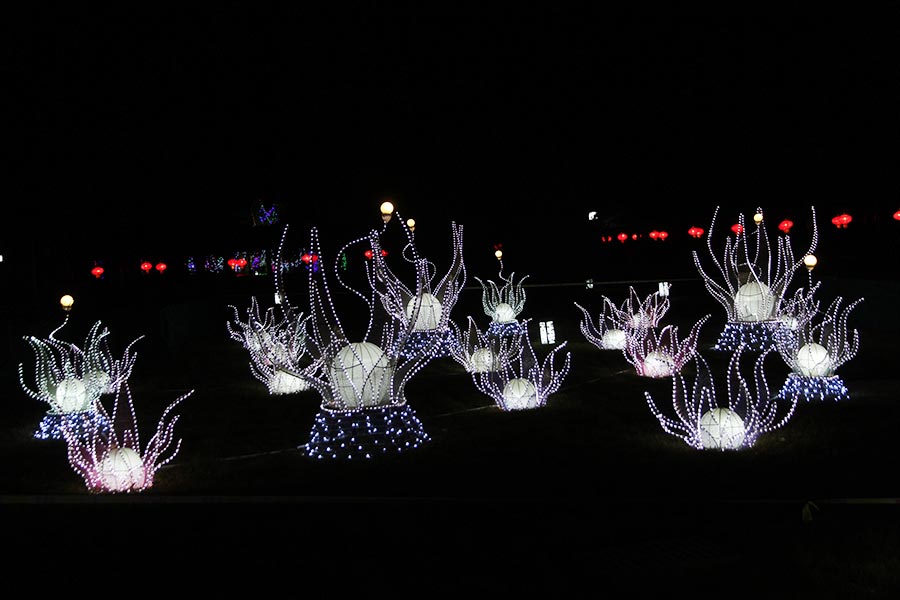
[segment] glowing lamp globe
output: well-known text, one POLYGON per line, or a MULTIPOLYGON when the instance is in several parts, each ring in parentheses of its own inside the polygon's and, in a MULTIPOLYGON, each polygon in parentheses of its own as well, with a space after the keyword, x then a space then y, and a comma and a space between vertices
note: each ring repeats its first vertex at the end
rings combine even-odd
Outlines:
POLYGON ((504 387, 502 393, 505 405, 508 410, 520 410, 532 408, 536 405, 536 390, 533 384, 529 380, 522 378, 516 378, 510 380, 504 387))
POLYGON ((113 448, 98 465, 97 470, 104 488, 110 491, 124 492, 134 489, 140 489, 145 485, 146 473, 142 459, 135 451, 129 448, 113 448))
POLYGON ((502 250, 498 250, 500 249, 496 250, 494 254, 497 259, 500 260, 502 259, 503 255, 503 254, 502 250))
POLYGON ((833 374, 833 363, 825 347, 815 343, 809 343, 800 348, 797 355, 796 364, 802 376, 809 377, 825 377, 833 374))
POLYGON ((489 372, 493 370, 495 361, 493 352, 488 348, 483 348, 474 352, 470 358, 472 366, 474 372, 479 373, 489 372))
POLYGON ((653 378, 663 378, 672 376, 675 371, 675 363, 673 357, 663 352, 655 351, 647 354, 644 360, 643 367, 643 376, 653 378))
POLYGON ((625 331, 617 329, 610 329, 605 332, 601 338, 601 342, 604 348, 611 350, 625 350, 627 339, 627 335, 625 331))
POLYGON ((347 344, 337 354, 331 368, 332 380, 338 394, 345 405, 350 408, 359 408, 363 406, 375 406, 389 402, 391 371, 389 359, 377 345, 367 342, 347 344))
POLYGON ((900 211, 894 213, 893 218, 896 220, 900 221, 900 211))
POLYGON ((276 370, 269 382, 269 388, 271 393, 277 395, 293 394, 305 391, 309 388, 309 384, 304 380, 290 373, 280 370, 276 370))
POLYGON ((716 408, 704 414, 700 420, 700 435, 703 449, 737 450, 742 446, 746 434, 743 421, 739 415, 730 409, 716 408))
POLYGON ((413 219, 408 219, 406 224, 410 231, 414 232, 416 224, 416 221, 413 219))
POLYGON ((145 273, 149 273, 153 268, 153 267, 152 263, 145 261, 143 262, 142 262, 140 266, 141 270, 145 272, 145 273))
POLYGON ((421 295, 418 300, 415 298, 411 299, 407 305, 406 312, 408 319, 412 317, 416 309, 417 300, 419 304, 418 314, 414 325, 414 329, 419 331, 436 329, 439 325, 442 314, 442 307, 438 299, 431 294, 426 292, 421 295))
POLYGON ((818 260, 816 256, 812 254, 810 254, 804 257, 804 264, 810 272, 817 266, 818 260))
POLYGON ((507 303, 499 303, 494 310, 493 320, 498 323, 508 323, 516 320, 516 314, 513 308, 507 303))
POLYGON ((776 305, 774 296, 766 285, 760 282, 752 281, 740 287, 735 297, 735 307, 738 320, 744 322, 755 322, 769 320, 775 311, 776 305))
POLYGON ((82 380, 75 378, 66 378, 61 381, 57 387, 55 393, 55 398, 57 407, 61 413, 72 413, 85 411, 87 402, 87 390, 82 380))
POLYGON ((380 206, 380 210, 384 223, 388 223, 390 220, 394 211, 394 205, 388 201, 384 201, 380 206))
POLYGON ((763 213, 759 212, 754 215, 753 219, 755 224, 761 224, 764 218, 763 213))
POLYGON ((69 311, 72 307, 74 303, 74 299, 71 295, 67 294, 60 297, 60 305, 64 311, 69 311))

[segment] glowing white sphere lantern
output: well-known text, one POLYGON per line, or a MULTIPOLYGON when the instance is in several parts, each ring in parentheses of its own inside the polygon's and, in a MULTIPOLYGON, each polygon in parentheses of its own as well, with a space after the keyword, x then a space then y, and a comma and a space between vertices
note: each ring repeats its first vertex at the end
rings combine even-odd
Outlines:
POLYGON ((494 311, 493 320, 498 323, 508 323, 516 320, 516 314, 513 308, 507 303, 500 302, 496 307, 494 311))
POLYGON ((627 339, 627 335, 625 331, 617 329, 610 329, 605 332, 601 338, 601 342, 604 348, 611 350, 625 350, 627 339))
POLYGON ((406 308, 407 317, 412 318, 416 308, 417 300, 419 303, 419 308, 414 325, 414 330, 429 330, 436 329, 439 325, 442 314, 442 306, 438 299, 430 293, 423 293, 418 299, 414 298, 409 301, 406 308))
POLYGON ((83 411, 87 409, 87 389, 82 380, 75 378, 66 378, 61 381, 57 387, 55 393, 55 398, 58 410, 63 413, 71 413, 83 411))
POLYGON ((495 360, 493 352, 488 348, 482 348, 474 352, 470 358, 473 370, 477 373, 482 373, 492 371, 494 368, 494 364, 495 360))
POLYGON ((735 297, 736 314, 739 321, 746 322, 756 322, 770 320, 776 308, 774 296, 766 285, 760 282, 752 281, 740 287, 735 297))
POLYGON ((655 351, 647 354, 644 360, 643 367, 643 376, 653 378, 660 378, 669 377, 673 375, 675 371, 675 363, 674 358, 670 355, 659 351, 655 351))
POLYGON ((700 420, 700 432, 701 442, 704 449, 721 449, 733 450, 738 449, 742 446, 746 434, 743 421, 739 415, 730 409, 716 408, 704 414, 700 420))
POLYGON ((833 372, 833 364, 826 348, 816 343, 809 343, 800 348, 797 355, 796 363, 801 375, 808 377, 821 377, 830 376, 833 372))
POLYGON ((276 370, 274 374, 269 381, 269 389, 272 394, 279 395, 300 393, 309 389, 309 385, 305 380, 290 373, 280 370, 276 370))
POLYGON ((536 407, 537 397, 537 392, 535 387, 529 380, 522 378, 516 378, 510 380, 504 387, 502 394, 507 410, 520 410, 532 408, 536 407))
POLYGON ((143 487, 145 482, 146 474, 142 459, 135 451, 129 448, 112 448, 107 455, 96 467, 104 488, 108 490, 122 492, 143 487))
POLYGON ((361 406, 375 406, 385 403, 389 400, 391 369, 389 359, 377 345, 367 342, 348 344, 339 351, 332 364, 332 380, 341 399, 348 408, 357 408, 361 406))

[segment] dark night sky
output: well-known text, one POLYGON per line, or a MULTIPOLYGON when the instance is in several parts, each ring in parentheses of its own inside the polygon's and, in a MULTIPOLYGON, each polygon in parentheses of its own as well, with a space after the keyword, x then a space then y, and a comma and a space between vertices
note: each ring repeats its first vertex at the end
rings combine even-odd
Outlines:
POLYGON ((244 235, 250 205, 257 197, 279 202, 295 228, 316 224, 335 232, 335 246, 377 224, 377 203, 390 194, 403 212, 446 239, 451 218, 466 224, 469 249, 486 252, 497 241, 529 253, 532 261, 561 252, 596 252, 596 232, 586 225, 586 211, 595 209, 621 227, 706 225, 717 203, 748 212, 758 205, 796 215, 813 203, 822 208, 822 226, 838 211, 896 211, 897 120, 890 38, 877 26, 835 17, 716 19, 696 16, 592 17, 545 11, 501 15, 399 12, 313 16, 301 8, 253 14, 235 3, 208 12, 119 10, 105 14, 49 13, 13 25, 4 59, 8 109, 6 239, 42 235, 49 254, 76 247, 87 257, 148 252, 201 252, 244 235), (64 209, 48 209, 47 199, 66 201, 64 209), (546 208, 534 213, 523 202, 539 201, 546 208))

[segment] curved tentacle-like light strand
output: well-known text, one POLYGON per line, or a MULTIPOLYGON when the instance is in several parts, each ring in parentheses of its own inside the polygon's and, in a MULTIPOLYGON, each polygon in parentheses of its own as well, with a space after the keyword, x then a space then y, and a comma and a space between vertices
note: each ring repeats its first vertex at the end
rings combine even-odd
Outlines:
POLYGON ((790 397, 788 402, 780 402, 771 396, 764 372, 764 363, 771 350, 765 352, 759 356, 754 365, 753 390, 740 372, 740 360, 745 349, 742 345, 732 356, 728 368, 727 383, 728 397, 727 404, 723 405, 717 402, 714 382, 708 364, 698 353, 695 357, 697 369, 693 386, 689 387, 681 373, 674 376, 672 397, 674 417, 662 411, 649 392, 645 392, 645 397, 652 412, 666 433, 678 437, 695 449, 718 450, 739 450, 753 447, 761 435, 783 427, 792 417, 798 402, 798 395, 790 397))
POLYGON ((516 361, 520 358, 524 344, 524 332, 520 330, 517 334, 508 336, 495 336, 479 330, 473 318, 469 315, 467 331, 462 331, 460 327, 453 322, 456 338, 459 342, 451 348, 450 356, 469 373, 478 373, 492 371, 504 364, 516 361))
POLYGON ((596 323, 581 304, 574 303, 583 313, 583 317, 579 325, 580 331, 591 344, 602 350, 624 350, 629 336, 633 334, 643 335, 643 329, 656 328, 669 310, 670 302, 668 297, 661 297, 658 291, 649 295, 642 301, 633 287, 629 287, 629 295, 619 307, 606 296, 602 296, 602 307, 596 323))
POLYGON ((471 372, 476 387, 495 401, 500 408, 506 411, 532 409, 544 406, 551 395, 557 392, 570 369, 571 363, 571 353, 566 352, 562 366, 557 366, 556 354, 564 348, 567 342, 563 342, 552 349, 541 364, 537 358, 527 333, 527 319, 523 324, 526 330, 522 337, 523 342, 521 351, 517 352, 498 353, 498 365, 493 370, 475 371, 471 372))
POLYGON ((126 493, 143 491, 153 485, 157 471, 175 457, 180 449, 181 440, 174 440, 174 429, 179 417, 172 412, 180 402, 192 394, 193 390, 179 397, 164 410, 153 436, 142 451, 130 387, 125 383, 117 391, 111 416, 106 416, 110 426, 105 428, 94 427, 87 436, 77 435, 65 421, 61 427, 68 446, 68 455, 71 466, 84 480, 89 490, 97 492, 126 493), (169 454, 173 441, 176 445, 169 454))
POLYGON ((499 278, 503 283, 500 287, 493 280, 482 281, 479 277, 474 277, 482 287, 482 303, 485 314, 491 318, 493 323, 509 323, 515 321, 524 308, 526 296, 523 286, 528 274, 515 283, 515 272, 511 273, 509 277, 505 277, 500 269, 499 278))
POLYGON ((683 341, 679 341, 677 326, 669 325, 658 332, 654 329, 634 329, 628 336, 624 352, 626 358, 640 376, 654 378, 665 378, 680 372, 683 367, 696 353, 700 329, 711 316, 707 315, 694 324, 688 336, 683 341))

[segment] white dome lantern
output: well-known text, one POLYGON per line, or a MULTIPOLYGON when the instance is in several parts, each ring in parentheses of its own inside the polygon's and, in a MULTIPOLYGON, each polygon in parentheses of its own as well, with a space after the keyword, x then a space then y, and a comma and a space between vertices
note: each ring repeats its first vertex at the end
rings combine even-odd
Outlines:
POLYGON ((390 399, 391 369, 389 359, 377 345, 367 342, 346 344, 337 354, 332 363, 331 373, 332 381, 340 398, 347 407, 353 409, 365 406, 375 406, 387 403, 390 399))
POLYGON ((529 380, 522 378, 516 378, 510 380, 503 388, 502 396, 507 410, 520 410, 534 408, 537 403, 537 392, 535 387, 529 380))
POLYGON ((618 329, 610 329, 605 332, 601 338, 601 342, 604 348, 610 350, 624 350, 626 346, 627 338, 625 331, 618 329))
POLYGON ((442 312, 442 307, 440 301, 433 295, 427 292, 416 298, 411 299, 407 305, 406 310, 407 317, 411 319, 416 309, 417 301, 419 304, 418 314, 413 328, 418 331, 425 330, 432 330, 437 328, 441 320, 442 312))
POLYGON ((73 378, 66 378, 61 381, 56 388, 55 395, 56 404, 59 411, 63 413, 72 413, 81 412, 87 409, 88 400, 86 387, 81 379, 73 378))
POLYGON ((752 281, 740 287, 735 297, 735 311, 738 320, 744 322, 757 322, 771 319, 776 309, 775 297, 764 283, 752 281))
POLYGON ((702 448, 707 449, 736 450, 742 446, 746 435, 744 424, 740 416, 732 410, 723 408, 717 408, 705 413, 700 420, 700 433, 702 448))
POLYGON ((269 389, 271 394, 280 395, 300 393, 309 389, 309 385, 305 380, 290 373, 280 370, 276 370, 269 381, 269 389))
POLYGON ((493 320, 498 323, 505 323, 514 322, 516 319, 516 312, 508 303, 502 302, 495 307, 493 316, 493 320))
POLYGON ((96 468, 104 488, 110 491, 124 492, 133 489, 143 488, 146 478, 146 471, 141 457, 133 450, 129 448, 112 448, 96 468))
POLYGON ((477 373, 483 373, 491 371, 494 369, 495 358, 491 349, 487 348, 481 348, 473 353, 470 359, 471 361, 473 371, 477 373))
POLYGON ((826 348, 816 343, 809 343, 800 348, 797 355, 796 364, 802 376, 809 377, 825 377, 833 374, 833 363, 826 348))
POLYGON ((675 362, 674 357, 663 352, 654 351, 647 354, 643 363, 643 376, 653 378, 663 378, 672 376, 675 371, 675 362))

